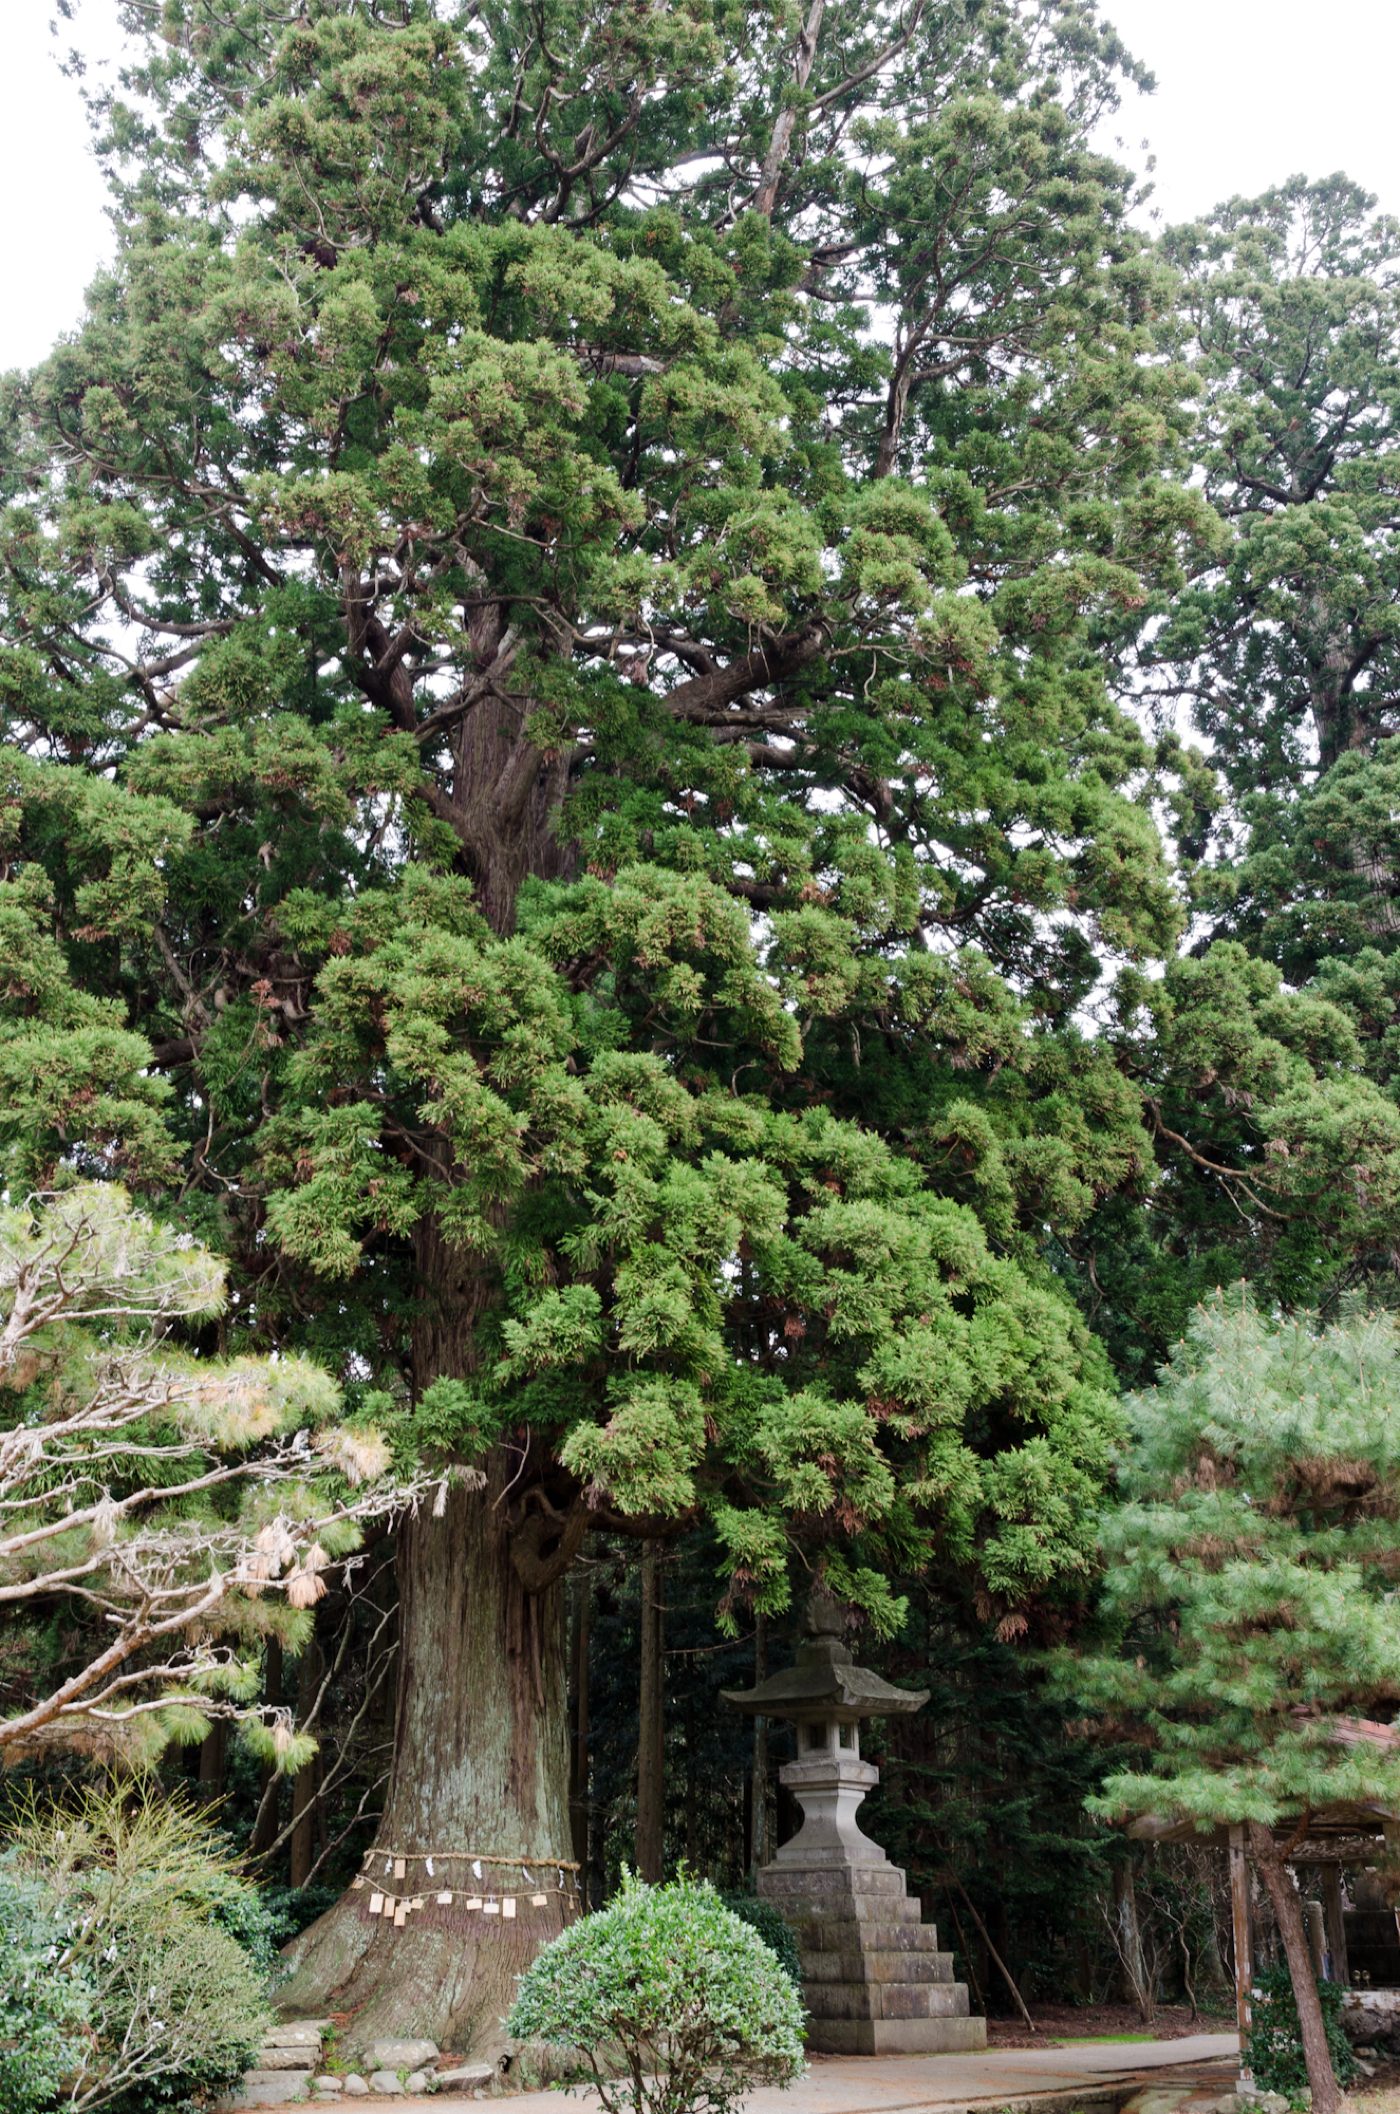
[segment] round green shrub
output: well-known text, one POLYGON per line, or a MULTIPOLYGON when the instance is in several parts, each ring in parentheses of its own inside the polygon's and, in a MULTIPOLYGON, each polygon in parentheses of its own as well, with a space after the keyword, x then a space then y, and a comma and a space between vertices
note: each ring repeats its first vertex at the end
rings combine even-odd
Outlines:
POLYGON ((776 1906, 754 1894, 737 1891, 720 1893, 723 1904, 752 1927, 775 1954, 785 1971, 800 1990, 801 1978, 800 1954, 795 1933, 787 1920, 776 1906))
POLYGON ((61 1922, 35 1882, 19 1875, 8 1858, 0 1867, 0 2105, 7 2114, 46 2114, 58 2104, 61 2088, 81 2063, 93 1996, 87 1979, 67 1954, 61 1922))
MULTIPOLYGON (((1259 2091, 1279 2093, 1297 2104, 1308 2087, 1296 2001, 1287 1964, 1281 1962, 1257 1973, 1251 1990, 1251 2024, 1245 2051, 1249 2069, 1259 2091)), ((1356 2076, 1356 2056, 1342 2026, 1341 2012, 1345 1993, 1342 1985, 1321 1981, 1318 1988, 1328 2046, 1337 2082, 1344 2092, 1356 2076)))
POLYGON ((522 1980, 506 2029, 519 2040, 547 2042, 566 2052, 577 2079, 591 2081, 606 2114, 731 2114, 748 2088, 757 2083, 787 2085, 803 2072, 804 2011, 792 1980, 757 1931, 724 1903, 710 1884, 686 1879, 649 1887, 628 1874, 611 1904, 578 1922, 543 1949, 522 1980))

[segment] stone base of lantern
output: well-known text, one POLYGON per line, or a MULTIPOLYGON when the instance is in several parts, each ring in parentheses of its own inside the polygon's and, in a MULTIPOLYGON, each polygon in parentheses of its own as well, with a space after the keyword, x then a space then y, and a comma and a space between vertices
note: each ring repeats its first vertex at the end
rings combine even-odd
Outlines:
POLYGON ((952 1955, 938 1951, 936 1928, 922 1921, 919 1902, 907 1895, 904 1871, 886 1861, 848 1864, 829 1851, 819 1862, 786 1858, 782 1853, 757 1875, 758 1892, 781 1911, 796 1931, 801 1957, 804 1999, 809 2013, 808 2045, 814 2052, 850 2054, 931 2053, 978 2050, 986 2046, 985 2020, 969 2015, 967 1986, 954 1980, 952 1955))

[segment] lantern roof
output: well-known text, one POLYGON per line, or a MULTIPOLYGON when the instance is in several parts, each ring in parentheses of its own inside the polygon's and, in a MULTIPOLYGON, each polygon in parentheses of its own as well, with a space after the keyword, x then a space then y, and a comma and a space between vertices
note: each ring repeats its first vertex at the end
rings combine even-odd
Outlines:
POLYGON ((745 1714, 804 1720, 824 1716, 858 1718, 912 1713, 927 1703, 929 1692, 896 1687, 872 1671, 855 1664, 852 1653, 842 1640, 848 1610, 834 1596, 820 1586, 811 1595, 795 1664, 772 1675, 749 1690, 722 1690, 722 1700, 745 1714))

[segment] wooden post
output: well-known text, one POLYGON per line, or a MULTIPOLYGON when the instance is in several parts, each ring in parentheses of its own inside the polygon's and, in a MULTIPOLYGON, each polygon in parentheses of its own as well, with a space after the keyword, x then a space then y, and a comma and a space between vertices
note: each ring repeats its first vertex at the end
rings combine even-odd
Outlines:
POLYGON ((1313 1960, 1316 1977, 1319 1981, 1325 1978, 1326 1958, 1326 1941, 1323 1905, 1313 1900, 1307 1900, 1302 1903, 1305 1930, 1309 1947, 1313 1960))
POLYGON ((1340 1863, 1332 1862, 1321 1867, 1323 1906, 1326 1925, 1329 1980, 1344 1986, 1350 1981, 1346 1941, 1340 1863))
POLYGON ((1237 2026, 1241 2043, 1239 2076, 1242 2085, 1252 2085, 1245 2052, 1251 2017, 1252 1961, 1252 1943, 1249 1872, 1244 1845, 1243 1826, 1231 1826, 1229 1841, 1229 1860, 1237 2026))

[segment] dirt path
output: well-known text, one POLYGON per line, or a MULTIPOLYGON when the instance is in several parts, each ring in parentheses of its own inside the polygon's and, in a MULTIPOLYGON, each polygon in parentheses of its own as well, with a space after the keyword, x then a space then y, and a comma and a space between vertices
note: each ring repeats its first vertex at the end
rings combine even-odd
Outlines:
MULTIPOLYGON (((745 2101, 745 2114, 925 2114, 929 2111, 984 2106, 1012 2109, 1039 2104, 1049 2114, 1059 2104, 1081 2108, 1135 2079, 1164 2087, 1185 2069, 1180 2082, 1193 2091, 1210 2085, 1219 2094, 1231 2089, 1238 2046, 1234 2034, 1215 2033, 1151 2042, 1029 2048, 992 2048, 977 2054, 912 2057, 816 2057, 805 2077, 789 2091, 759 2089, 745 2101)), ((597 2107, 591 2096, 534 2093, 500 2101, 435 2098, 428 2102, 436 2114, 479 2114, 483 2104, 494 2104, 510 2114, 560 2114, 597 2107)), ((367 2111, 415 2104, 401 2099, 344 2102, 367 2111)))

